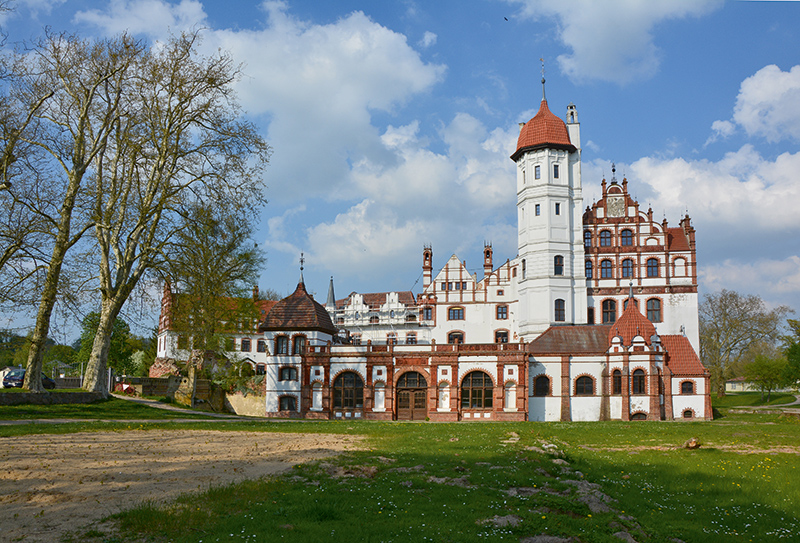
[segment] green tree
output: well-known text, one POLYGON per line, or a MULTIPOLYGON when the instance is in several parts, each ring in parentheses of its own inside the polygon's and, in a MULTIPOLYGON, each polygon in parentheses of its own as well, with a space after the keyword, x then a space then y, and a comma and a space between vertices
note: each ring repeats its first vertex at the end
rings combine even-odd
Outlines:
POLYGON ((800 320, 788 319, 787 324, 791 333, 783 337, 787 362, 784 374, 784 380, 787 385, 796 388, 800 385, 800 320))
MULTIPOLYGON (((130 327, 124 320, 116 318, 112 326, 112 332, 108 349, 108 365, 119 374, 130 374, 135 369, 131 360, 134 350, 132 346, 130 327)), ((85 362, 89 360, 101 315, 97 312, 91 312, 82 320, 81 347, 76 356, 78 362, 85 362)))
POLYGON ((759 388, 761 392, 761 398, 764 402, 764 392, 767 391, 767 402, 771 397, 771 391, 778 389, 784 382, 785 370, 787 363, 785 359, 781 358, 769 358, 761 355, 757 355, 754 360, 745 366, 744 371, 744 377, 750 382, 759 388))
POLYGON ((711 374, 711 386, 716 389, 718 398, 725 395, 725 381, 732 376, 732 369, 751 348, 759 342, 775 343, 780 337, 782 322, 791 309, 784 305, 768 310, 760 297, 753 295, 743 295, 736 292, 723 289, 721 292, 705 295, 699 311, 700 329, 700 353, 702 361, 711 374))

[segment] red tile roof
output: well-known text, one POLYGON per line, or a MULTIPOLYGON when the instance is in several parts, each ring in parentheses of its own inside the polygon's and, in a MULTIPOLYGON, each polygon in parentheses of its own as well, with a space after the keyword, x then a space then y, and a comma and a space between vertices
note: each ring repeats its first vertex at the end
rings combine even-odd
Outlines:
POLYGON ((623 345, 630 346, 635 336, 642 336, 647 344, 650 344, 650 339, 656 332, 654 325, 643 315, 639 311, 636 303, 627 303, 627 306, 620 317, 611 327, 608 338, 609 346, 614 337, 619 336, 622 338, 623 345))
POLYGON ((543 147, 560 148, 575 152, 576 149, 570 140, 565 122, 550 111, 546 100, 542 100, 539 111, 532 119, 525 124, 520 132, 515 153, 510 157, 515 161, 524 151, 543 147))
POLYGON ((550 354, 603 354, 610 348, 608 339, 611 325, 573 325, 569 326, 552 326, 528 345, 528 353, 543 355, 550 354))
POLYGON ((684 335, 663 335, 660 336, 662 344, 667 354, 666 359, 668 367, 672 370, 673 374, 681 376, 696 375, 703 375, 706 371, 690 342, 684 335))
POLYGON ((307 293, 304 283, 299 282, 294 293, 274 304, 268 312, 259 327, 259 332, 268 331, 319 331, 333 335, 337 334, 337 330, 333 324, 328 313, 322 305, 317 302, 307 293))
POLYGON ((667 228, 667 246, 669 251, 686 251, 690 250, 689 241, 688 237, 685 234, 683 228, 679 227, 675 227, 673 228, 667 228))

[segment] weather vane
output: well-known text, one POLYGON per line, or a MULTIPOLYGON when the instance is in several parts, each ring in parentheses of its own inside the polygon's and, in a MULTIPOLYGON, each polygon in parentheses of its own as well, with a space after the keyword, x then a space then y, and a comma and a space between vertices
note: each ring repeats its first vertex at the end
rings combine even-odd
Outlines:
POLYGON ((300 263, 300 271, 302 272, 304 268, 304 263, 305 261, 303 252, 301 252, 300 263))

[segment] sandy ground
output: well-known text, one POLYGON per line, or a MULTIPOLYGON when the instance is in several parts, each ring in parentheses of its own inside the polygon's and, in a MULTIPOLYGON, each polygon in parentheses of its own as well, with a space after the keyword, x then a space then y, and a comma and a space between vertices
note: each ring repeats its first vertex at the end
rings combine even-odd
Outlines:
POLYGON ((348 449, 360 448, 360 438, 335 435, 176 430, 166 431, 91 432, 62 435, 40 435, 0 438, 0 541, 58 541, 64 533, 76 531, 106 516, 147 500, 167 500, 185 492, 200 491, 212 486, 279 473, 296 464, 331 456, 348 449))

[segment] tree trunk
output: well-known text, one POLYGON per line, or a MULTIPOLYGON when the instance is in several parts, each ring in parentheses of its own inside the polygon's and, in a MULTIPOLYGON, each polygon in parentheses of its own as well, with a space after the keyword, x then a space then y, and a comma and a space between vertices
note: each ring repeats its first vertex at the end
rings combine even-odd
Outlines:
POLYGON ((97 332, 94 338, 92 349, 88 363, 82 389, 89 391, 102 393, 103 397, 108 397, 109 393, 107 385, 107 363, 114 323, 120 310, 113 302, 104 301, 101 310, 97 332))

